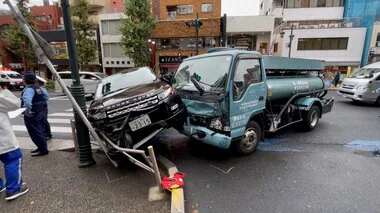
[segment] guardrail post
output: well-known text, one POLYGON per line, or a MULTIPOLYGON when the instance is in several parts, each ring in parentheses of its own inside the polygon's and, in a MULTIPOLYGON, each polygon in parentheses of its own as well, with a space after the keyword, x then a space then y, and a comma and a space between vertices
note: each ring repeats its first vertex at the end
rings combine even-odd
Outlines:
POLYGON ((161 178, 157 163, 153 148, 154 147, 150 146, 149 145, 148 150, 150 158, 151 161, 153 166, 154 174, 156 181, 158 187, 160 192, 164 191, 163 190, 162 186, 161 185, 161 178))

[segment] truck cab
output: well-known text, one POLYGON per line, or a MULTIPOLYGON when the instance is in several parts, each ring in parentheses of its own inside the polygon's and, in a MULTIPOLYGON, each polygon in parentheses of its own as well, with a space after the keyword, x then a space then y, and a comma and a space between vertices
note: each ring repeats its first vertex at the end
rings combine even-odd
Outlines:
MULTIPOLYGON (((282 88, 268 85, 268 80, 266 74, 266 61, 275 67, 287 62, 280 57, 274 61, 270 58, 265 60, 259 52, 225 49, 185 59, 178 69, 174 77, 171 81, 173 87, 186 106, 189 115, 181 133, 194 139, 217 147, 226 149, 233 145, 240 154, 250 154, 255 150, 265 131, 275 131, 291 123, 301 122, 305 120, 312 124, 311 129, 315 127, 323 112, 328 112, 331 108, 333 101, 328 103, 322 100, 320 96, 325 92, 323 80, 317 77, 305 80, 298 77, 281 80, 276 79, 276 85, 289 86, 293 90, 280 94, 282 88), (305 119, 302 115, 313 109, 314 114, 306 113, 310 117, 305 119), (315 85, 308 85, 310 79, 315 85)), ((317 61, 318 69, 323 69, 321 63, 317 61)), ((304 64, 311 63, 307 59, 304 64)))

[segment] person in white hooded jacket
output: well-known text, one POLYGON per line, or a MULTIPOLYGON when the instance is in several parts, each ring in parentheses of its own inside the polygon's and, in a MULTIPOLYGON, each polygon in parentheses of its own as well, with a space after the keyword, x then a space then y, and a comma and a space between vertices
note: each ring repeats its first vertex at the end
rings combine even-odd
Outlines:
POLYGON ((4 165, 4 169, 6 180, 6 187, 3 181, 0 177, 0 192, 6 191, 5 200, 9 201, 15 199, 24 194, 29 190, 26 186, 22 184, 22 154, 20 149, 19 144, 13 131, 8 112, 13 111, 19 109, 21 104, 20 99, 15 96, 9 90, 3 89, 0 85, 0 160, 4 165))

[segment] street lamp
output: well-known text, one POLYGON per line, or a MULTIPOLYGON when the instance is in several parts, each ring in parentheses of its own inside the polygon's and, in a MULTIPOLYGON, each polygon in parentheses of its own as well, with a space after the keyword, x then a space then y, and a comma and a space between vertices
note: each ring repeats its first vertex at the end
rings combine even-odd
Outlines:
POLYGON ((293 33, 293 29, 294 25, 292 23, 291 28, 290 35, 289 36, 290 42, 288 44, 289 50, 288 55, 289 59, 291 55, 292 43, 294 37, 293 33))

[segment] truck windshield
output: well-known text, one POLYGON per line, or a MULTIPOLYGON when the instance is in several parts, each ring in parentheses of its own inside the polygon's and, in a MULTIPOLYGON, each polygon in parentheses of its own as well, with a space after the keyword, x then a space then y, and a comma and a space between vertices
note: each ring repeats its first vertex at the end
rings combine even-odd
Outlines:
POLYGON ((199 85, 201 85, 205 93, 206 92, 217 92, 224 91, 226 84, 227 80, 227 76, 231 63, 232 59, 232 55, 221 55, 219 56, 214 56, 201 58, 185 61, 181 64, 174 78, 173 87, 176 89, 181 89, 194 91, 198 91, 198 90, 191 80, 191 77, 197 81, 199 85))
POLYGON ((368 78, 372 78, 376 73, 380 72, 380 69, 378 68, 361 68, 361 69, 354 71, 350 76, 350 78, 362 78, 364 79, 368 78))

